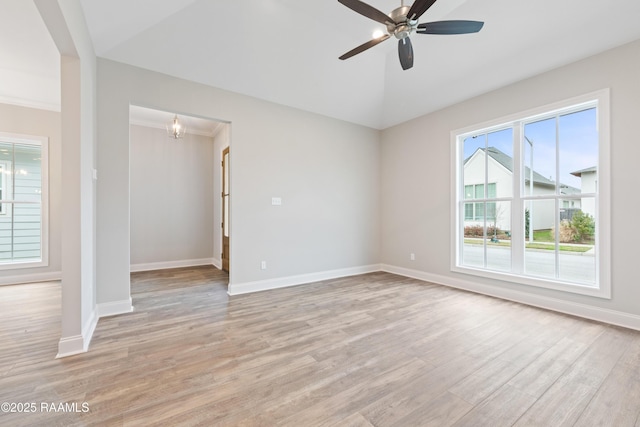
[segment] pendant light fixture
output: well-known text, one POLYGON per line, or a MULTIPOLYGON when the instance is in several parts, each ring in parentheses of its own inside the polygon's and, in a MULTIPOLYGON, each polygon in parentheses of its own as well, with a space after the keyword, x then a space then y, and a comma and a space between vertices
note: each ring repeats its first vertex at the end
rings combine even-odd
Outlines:
POLYGON ((166 125, 167 132, 170 137, 176 139, 180 139, 185 135, 186 131, 186 127, 178 119, 177 113, 171 122, 166 125))

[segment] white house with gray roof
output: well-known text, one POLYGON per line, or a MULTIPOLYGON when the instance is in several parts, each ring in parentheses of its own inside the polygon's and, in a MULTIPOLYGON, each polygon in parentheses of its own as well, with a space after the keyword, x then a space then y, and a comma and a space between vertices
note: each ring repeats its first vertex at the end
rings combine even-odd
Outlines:
MULTIPOLYGON (((487 147, 488 157, 485 162, 485 148, 479 148, 464 161, 464 188, 465 200, 469 200, 464 209, 465 225, 482 225, 484 221, 484 212, 486 208, 486 219, 488 225, 495 225, 503 231, 511 231, 511 215, 510 202, 500 201, 481 203, 472 201, 475 199, 484 198, 485 164, 487 168, 486 179, 487 187, 486 199, 512 197, 513 181, 513 158, 495 147, 487 147)), ((537 200, 529 208, 534 230, 551 229, 554 224, 554 200, 537 200)), ((536 195, 555 194, 556 182, 525 166, 524 171, 524 186, 528 189, 527 194, 536 195)), ((581 203, 580 199, 565 200, 562 209, 581 209, 581 203)), ((581 193, 580 189, 560 183, 560 191, 564 194, 573 195, 581 193)))
MULTIPOLYGON (((594 166, 570 173, 577 177, 581 178, 581 185, 582 193, 596 193, 597 185, 597 168, 594 166)), ((596 206, 595 198, 591 197, 581 199, 581 207, 582 211, 592 216, 595 216, 596 206)))

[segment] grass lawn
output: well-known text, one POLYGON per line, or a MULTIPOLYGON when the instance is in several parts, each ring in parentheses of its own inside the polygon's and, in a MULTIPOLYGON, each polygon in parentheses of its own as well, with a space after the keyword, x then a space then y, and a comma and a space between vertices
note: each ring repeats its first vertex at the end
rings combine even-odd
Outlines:
POLYGON ((555 242, 554 237, 552 232, 549 228, 548 230, 534 230, 533 234, 534 242, 555 242))
MULTIPOLYGON (((560 251, 577 252, 586 252, 593 248, 589 245, 559 245, 560 251)), ((543 249, 552 250, 554 249, 554 245, 547 244, 543 243, 537 243, 527 243, 525 247, 532 249, 543 249)))

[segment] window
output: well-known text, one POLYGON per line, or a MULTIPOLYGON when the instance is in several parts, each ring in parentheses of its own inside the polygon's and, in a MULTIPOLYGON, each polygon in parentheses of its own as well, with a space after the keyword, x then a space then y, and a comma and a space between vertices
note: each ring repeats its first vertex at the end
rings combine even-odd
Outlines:
MULTIPOLYGON (((481 221, 484 217, 484 213, 485 203, 465 203, 465 220, 470 220, 481 221)), ((484 194, 484 184, 477 184, 475 185, 465 185, 465 200, 476 199, 485 199, 484 194)), ((486 204, 487 210, 487 217, 490 219, 495 218, 495 214, 496 204, 491 202, 486 204)), ((487 197, 492 198, 496 198, 496 183, 489 183, 487 186, 487 197)))
POLYGON ((47 154, 48 142, 46 138, 0 133, 0 269, 32 267, 47 265, 47 203, 48 197, 47 154))
POLYGON ((452 132, 454 171, 454 215, 452 270, 524 284, 610 298, 609 263, 609 195, 608 91, 605 90, 486 124, 452 132))

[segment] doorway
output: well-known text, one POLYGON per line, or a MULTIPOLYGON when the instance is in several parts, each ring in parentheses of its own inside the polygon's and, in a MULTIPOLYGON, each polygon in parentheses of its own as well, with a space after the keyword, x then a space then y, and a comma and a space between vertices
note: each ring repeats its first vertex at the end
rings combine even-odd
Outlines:
POLYGON ((130 174, 130 268, 131 272, 203 265, 212 265, 221 269, 222 235, 222 208, 219 196, 223 190, 223 176, 219 173, 223 150, 228 146, 228 123, 200 116, 134 105, 130 105, 129 130, 130 174), (183 136, 175 137, 171 132, 173 122, 177 119, 184 131, 183 136))

